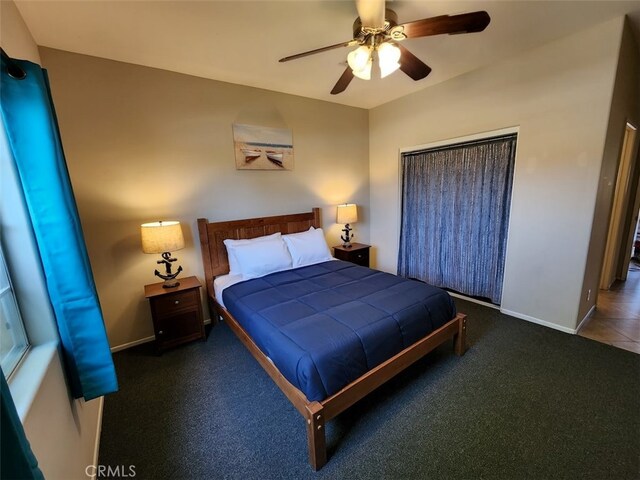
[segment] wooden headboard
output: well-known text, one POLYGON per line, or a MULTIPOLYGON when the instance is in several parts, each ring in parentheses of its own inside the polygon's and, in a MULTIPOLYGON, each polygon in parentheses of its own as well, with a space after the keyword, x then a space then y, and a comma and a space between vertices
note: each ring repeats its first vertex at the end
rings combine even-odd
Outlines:
POLYGON ((308 230, 312 226, 316 228, 321 228, 320 213, 320 208, 313 208, 311 212, 267 217, 261 217, 248 219, 209 223, 207 219, 203 218, 198 219, 198 227, 208 296, 211 302, 214 298, 213 281, 215 277, 229 272, 229 267, 226 249, 223 243, 224 239, 248 239, 280 232, 284 234, 295 233, 308 230))

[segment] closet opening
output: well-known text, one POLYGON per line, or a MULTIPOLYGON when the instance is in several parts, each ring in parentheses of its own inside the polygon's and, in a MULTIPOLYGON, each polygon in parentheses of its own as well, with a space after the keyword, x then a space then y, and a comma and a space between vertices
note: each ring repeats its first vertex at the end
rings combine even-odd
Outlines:
POLYGON ((421 147, 401 152, 400 164, 401 198, 400 233, 398 259, 398 275, 418 279, 477 301, 495 306, 500 305, 501 301, 517 140, 517 133, 511 129, 497 134, 487 134, 479 138, 454 140, 448 143, 421 147))

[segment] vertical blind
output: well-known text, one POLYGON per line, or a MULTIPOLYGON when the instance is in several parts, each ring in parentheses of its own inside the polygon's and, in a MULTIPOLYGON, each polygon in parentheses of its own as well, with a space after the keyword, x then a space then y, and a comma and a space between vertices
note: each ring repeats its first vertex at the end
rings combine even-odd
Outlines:
POLYGON ((419 279, 431 284, 475 297, 481 297, 499 305, 501 297, 517 135, 513 134, 433 149, 403 153, 401 160, 402 182, 402 207, 398 265, 398 275, 419 279))

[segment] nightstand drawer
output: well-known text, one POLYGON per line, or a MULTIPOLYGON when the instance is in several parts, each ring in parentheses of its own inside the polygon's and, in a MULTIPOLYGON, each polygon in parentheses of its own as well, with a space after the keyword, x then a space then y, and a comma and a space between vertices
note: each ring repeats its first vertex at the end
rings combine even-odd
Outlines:
POLYGON ((179 310, 192 308, 199 304, 199 290, 190 290, 192 291, 178 292, 153 299, 154 305, 161 316, 171 315, 174 312, 179 310))
POLYGON ((368 250, 357 252, 355 252, 351 257, 350 261, 353 263, 363 266, 369 266, 369 250, 367 249, 368 250))
POLYGON ((338 246, 334 247, 334 255, 337 259, 350 262, 365 267, 369 267, 370 261, 369 250, 370 252, 370 246, 365 244, 353 243, 351 247, 338 246))

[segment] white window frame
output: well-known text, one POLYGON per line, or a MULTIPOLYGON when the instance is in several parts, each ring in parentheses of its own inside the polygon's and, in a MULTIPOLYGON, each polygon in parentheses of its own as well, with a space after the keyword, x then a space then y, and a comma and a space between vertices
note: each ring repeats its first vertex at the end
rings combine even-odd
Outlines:
POLYGON ((3 121, 0 123, 0 243, 4 251, 6 267, 10 275, 14 293, 31 347, 26 352, 11 376, 7 376, 10 391, 20 419, 24 422, 53 363, 62 361, 58 350, 59 336, 54 315, 49 298, 44 274, 26 203, 21 188, 19 177, 3 121))
POLYGON ((0 364, 5 377, 9 378, 14 372, 29 349, 30 345, 24 326, 18 303, 16 299, 8 269, 4 257, 4 253, 0 245, 0 276, 5 276, 6 282, 0 279, 0 308, 3 312, 2 319, 3 323, 0 327, 0 333, 4 338, 0 341, 6 341, 6 334, 12 337, 12 346, 7 352, 3 352, 0 356, 0 364))

